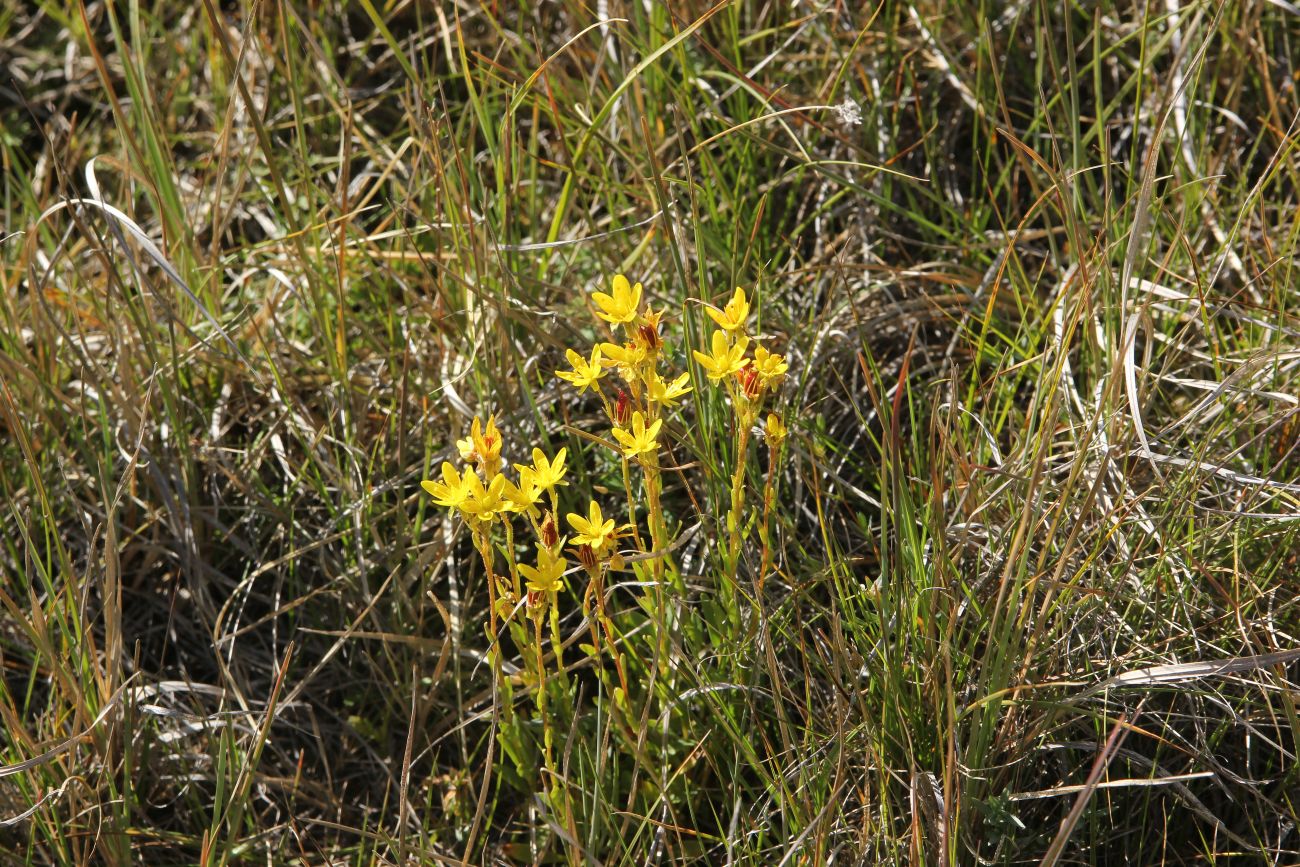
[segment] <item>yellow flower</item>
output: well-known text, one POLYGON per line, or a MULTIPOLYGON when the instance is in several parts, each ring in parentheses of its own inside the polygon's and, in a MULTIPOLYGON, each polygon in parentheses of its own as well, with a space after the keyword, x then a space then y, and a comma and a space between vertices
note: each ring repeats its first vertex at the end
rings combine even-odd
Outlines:
POLYGON ((573 539, 574 544, 587 546, 598 552, 612 542, 616 534, 614 521, 605 519, 598 504, 593 500, 589 506, 588 517, 584 518, 576 513, 569 513, 565 518, 577 534, 573 539))
POLYGON ((722 312, 711 306, 705 308, 706 312, 720 328, 730 332, 742 330, 749 313, 750 307, 742 288, 737 287, 722 312))
POLYGON ((727 333, 717 329, 712 336, 711 354, 706 354, 697 350, 693 351, 694 358, 707 370, 710 381, 718 382, 743 369, 750 362, 743 357, 749 341, 747 337, 739 336, 734 344, 729 344, 727 333))
POLYGON ((573 368, 573 372, 556 371, 556 376, 570 382, 579 389, 579 393, 583 393, 587 388, 595 385, 598 379, 604 375, 605 369, 601 353, 601 349, 598 345, 592 349, 590 360, 585 359, 575 351, 571 349, 566 349, 566 357, 573 368))
POLYGON ((629 371, 642 364, 647 360, 647 350, 642 346, 635 344, 620 345, 609 343, 603 343, 598 347, 600 351, 624 371, 629 371))
POLYGON ((613 324, 630 323, 636 319, 642 295, 642 283, 631 285, 624 275, 620 274, 614 277, 612 283, 613 295, 600 292, 593 293, 592 298, 600 309, 597 316, 613 324))
POLYGON ((461 475, 449 461, 444 461, 441 467, 442 482, 427 480, 421 482, 422 488, 434 498, 435 503, 446 508, 458 508, 465 502, 469 495, 467 477, 473 475, 473 470, 467 470, 465 479, 461 475))
POLYGON ((654 454, 658 448, 656 438, 662 426, 662 419, 657 419, 647 428, 644 415, 639 411, 635 411, 632 418, 632 434, 620 428, 613 429, 613 435, 623 446, 623 452, 626 457, 632 458, 644 454, 654 454))
POLYGON ((521 467, 520 482, 516 485, 506 480, 502 490, 502 495, 505 501, 504 508, 509 511, 525 513, 534 511, 535 507, 541 500, 544 491, 537 483, 536 476, 531 467, 521 467))
POLYGON ((519 564, 519 571, 525 577, 527 589, 534 593, 554 593, 563 588, 563 577, 568 565, 567 560, 561 555, 556 555, 546 548, 539 545, 537 567, 526 564, 519 564))
POLYGON ((507 480, 504 475, 497 474, 486 487, 476 473, 471 470, 466 472, 466 483, 468 487, 468 497, 459 507, 466 516, 489 521, 493 515, 507 508, 507 502, 504 497, 507 480))
POLYGON ((495 423, 495 417, 490 415, 485 431, 481 419, 476 416, 473 421, 470 436, 455 443, 463 460, 480 463, 485 472, 494 474, 499 470, 502 439, 495 423))
POLYGON ((475 446, 483 460, 485 468, 491 471, 496 471, 500 463, 500 455, 502 447, 502 439, 496 425, 494 416, 489 416, 485 431, 481 432, 477 416, 472 425, 471 434, 475 442, 475 446))
POLYGON ((516 469, 520 471, 522 477, 526 475, 531 477, 535 485, 542 490, 549 490, 559 485, 567 484, 563 479, 567 471, 565 464, 567 448, 561 448, 557 453, 553 461, 547 459, 544 453, 538 448, 534 448, 532 454, 534 463, 532 468, 516 464, 516 469))
POLYGON ((770 386, 784 377, 789 368, 788 362, 779 354, 771 353, 762 346, 756 346, 752 363, 753 368, 761 378, 765 386, 770 386))
POLYGON ((766 419, 765 434, 770 443, 774 446, 779 446, 788 433, 788 429, 776 413, 769 413, 766 419))
POLYGON ((652 371, 648 376, 646 382, 648 400, 669 407, 675 405, 676 401, 693 389, 685 383, 689 380, 689 374, 684 373, 671 382, 666 382, 656 373, 652 371))

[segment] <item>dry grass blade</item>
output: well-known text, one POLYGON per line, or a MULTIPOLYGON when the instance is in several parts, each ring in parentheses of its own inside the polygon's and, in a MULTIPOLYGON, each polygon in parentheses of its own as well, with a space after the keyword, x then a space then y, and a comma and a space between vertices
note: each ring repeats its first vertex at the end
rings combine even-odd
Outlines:
POLYGON ((1289 664, 1300 659, 1300 649, 1264 654, 1204 661, 1152 666, 1120 673, 1088 688, 1080 697, 1090 696, 1114 688, 1150 686, 1178 684, 1200 679, 1235 674, 1289 664))

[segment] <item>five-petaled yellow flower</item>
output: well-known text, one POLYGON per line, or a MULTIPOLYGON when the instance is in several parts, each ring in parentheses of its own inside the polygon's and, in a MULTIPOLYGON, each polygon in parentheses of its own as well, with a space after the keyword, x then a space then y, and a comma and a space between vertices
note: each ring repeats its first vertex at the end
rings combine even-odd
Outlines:
POLYGON ((535 513, 535 507, 541 501, 544 491, 542 487, 538 485, 535 472, 529 467, 522 467, 518 486, 506 480, 501 493, 505 501, 503 508, 508 511, 526 513, 535 513))
POLYGON ((648 355, 647 349, 643 346, 634 342, 624 345, 613 344, 606 342, 598 347, 605 356, 618 365, 627 376, 631 378, 630 372, 640 365, 646 362, 648 355))
POLYGON ((612 432, 615 437, 623 446, 623 452, 626 457, 632 458, 644 454, 652 454, 656 452, 658 447, 656 438, 662 426, 662 419, 657 419, 647 427, 645 417, 639 410, 633 413, 631 425, 632 429, 631 433, 620 428, 614 428, 612 432))
POLYGON ((563 588, 563 576, 568 564, 566 559, 561 555, 557 555, 543 546, 539 546, 537 567, 526 564, 519 564, 519 571, 525 577, 527 589, 535 593, 554 593, 563 588))
POLYGON ((603 550, 616 536, 615 523, 612 519, 606 520, 598 504, 593 500, 589 506, 588 516, 584 518, 576 513, 570 513, 565 517, 577 534, 572 540, 575 545, 586 545, 597 551, 603 550))
POLYGON ((507 481, 506 476, 498 474, 486 487, 476 473, 467 470, 466 479, 469 494, 467 498, 459 507, 466 516, 487 520, 507 507, 507 502, 504 497, 507 481))
POLYGON ((712 335, 711 354, 706 354, 697 350, 693 351, 693 355, 700 365, 705 368, 711 381, 718 382, 743 369, 750 362, 743 357, 749 341, 747 337, 739 336, 734 344, 730 343, 725 331, 717 330, 712 335))
POLYGON ((442 482, 427 480, 421 482, 422 488, 434 498, 435 503, 446 508, 460 508, 470 494, 468 483, 468 477, 474 475, 473 470, 467 469, 463 478, 457 471, 450 461, 444 461, 441 467, 442 482))
POLYGON ((732 297, 721 311, 710 306, 705 308, 706 312, 720 328, 730 332, 739 331, 743 329, 750 310, 743 288, 737 287, 732 297))
POLYGON ((558 485, 568 484, 563 479, 567 471, 565 464, 567 449, 562 447, 557 453, 553 460, 548 460, 540 448, 533 448, 532 454, 534 463, 531 468, 526 466, 516 464, 516 469, 520 471, 521 477, 525 475, 531 476, 535 485, 542 490, 549 490, 558 485))
POLYGON ((625 275, 619 274, 614 277, 612 283, 613 295, 601 292, 593 293, 592 298, 600 309, 597 314, 600 318, 613 324, 624 324, 633 322, 636 318, 639 310, 642 293, 642 283, 631 285, 625 275))
POLYGON ((692 387, 685 384, 689 379, 689 373, 684 373, 670 382, 666 382, 656 373, 651 371, 646 380, 646 392, 649 400, 667 407, 674 406, 677 400, 692 391, 692 387))
POLYGON ((769 386, 783 377, 789 369, 789 364, 781 355, 770 352, 761 345, 755 348, 752 366, 762 380, 764 384, 769 386))
POLYGON ((583 393, 587 388, 595 385, 597 381, 604 375, 605 371, 600 346, 595 346, 592 350, 589 362, 572 349, 566 349, 566 357, 572 366, 574 371, 557 371, 556 376, 571 383, 579 389, 579 393, 583 393))

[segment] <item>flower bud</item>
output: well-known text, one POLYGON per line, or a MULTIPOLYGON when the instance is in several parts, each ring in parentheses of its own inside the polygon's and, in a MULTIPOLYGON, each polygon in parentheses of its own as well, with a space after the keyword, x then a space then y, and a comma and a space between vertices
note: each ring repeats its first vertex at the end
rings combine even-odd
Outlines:
POLYGON ((581 565, 589 572, 594 572, 599 564, 599 559, 597 553, 588 545, 580 545, 573 549, 581 565))
POLYGON ((539 528, 540 541, 547 549, 552 548, 559 542, 559 531, 553 514, 548 511, 544 516, 539 528))
POLYGON ((658 351, 662 345, 661 339, 656 326, 649 324, 643 324, 638 326, 637 335, 638 343, 642 346, 649 352, 653 353, 658 351))
POLYGON ((620 427, 624 427, 630 422, 632 415, 632 406, 630 397, 625 390, 619 389, 614 406, 614 420, 620 427))
POLYGON ((760 395, 762 391, 762 380, 758 372, 752 366, 748 366, 736 372, 735 375, 746 397, 752 400, 756 400, 760 395))
POLYGON ((768 441, 775 447, 779 446, 787 435, 788 431, 787 427, 776 413, 769 413, 766 419, 765 432, 768 441))
POLYGON ((497 601, 496 613, 498 618, 503 621, 509 620, 512 615, 517 599, 511 590, 506 589, 498 598, 497 601))

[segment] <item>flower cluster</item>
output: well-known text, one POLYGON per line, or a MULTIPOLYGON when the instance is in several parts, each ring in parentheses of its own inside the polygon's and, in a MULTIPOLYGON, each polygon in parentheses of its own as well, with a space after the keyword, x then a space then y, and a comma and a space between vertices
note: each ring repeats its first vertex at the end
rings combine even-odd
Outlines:
MULTIPOLYGON (((485 572, 488 616, 485 625, 496 693, 496 737, 521 779, 528 780, 530 763, 539 765, 536 778, 559 827, 572 827, 577 805, 554 749, 557 733, 576 730, 582 689, 574 690, 564 652, 578 635, 564 636, 559 599, 572 560, 582 565, 587 581, 581 596, 582 625, 591 637, 577 648, 589 658, 616 724, 610 728, 638 756, 646 749, 643 721, 677 714, 669 637, 692 627, 673 600, 693 592, 674 557, 673 516, 666 508, 661 452, 672 456, 667 440, 674 427, 673 413, 693 391, 692 374, 672 364, 673 348, 663 331, 664 312, 651 308, 641 286, 618 274, 607 291, 592 292, 589 301, 604 337, 586 351, 566 349, 567 367, 555 374, 581 394, 595 395, 609 420, 609 436, 588 436, 608 449, 620 472, 626 504, 601 503, 581 491, 571 512, 560 512, 560 488, 568 484, 565 447, 552 454, 532 447, 530 464, 511 464, 496 418, 474 419, 467 436, 454 444, 459 460, 443 461, 436 477, 421 483, 434 502, 461 517, 472 538, 485 572), (610 607, 606 577, 628 569, 636 580, 616 585, 644 587, 640 606, 627 611, 610 607), (514 692, 521 683, 532 693, 536 719, 521 714, 514 692), (508 640, 523 664, 505 668, 508 640), (515 534, 521 527, 532 528, 526 541, 515 534)), ((741 635, 744 604, 740 582, 747 572, 754 578, 755 599, 761 600, 764 577, 775 572, 778 549, 771 544, 771 515, 786 429, 776 413, 768 413, 765 432, 770 462, 760 512, 746 508, 746 470, 752 427, 790 367, 747 332, 751 304, 740 288, 722 308, 706 308, 716 326, 707 350, 693 353, 711 382, 724 387, 733 413, 730 498, 715 597, 725 622, 709 626, 741 635), (763 548, 757 573, 741 555, 742 543, 755 524, 763 548)))
POLYGON ((657 408, 668 406, 690 390, 686 375, 665 383, 658 371, 659 356, 663 343, 658 330, 662 314, 642 306, 643 290, 641 283, 632 284, 621 274, 612 279, 612 293, 596 292, 591 297, 597 308, 596 315, 624 334, 626 341, 621 343, 602 342, 593 348, 588 359, 571 349, 566 352, 572 371, 556 371, 558 377, 571 383, 582 393, 590 387, 598 394, 614 427, 614 438, 622 444, 624 457, 650 459, 658 450, 658 436, 663 424, 657 408), (601 383, 611 370, 616 371, 627 385, 627 390, 617 388, 612 402, 601 383))
MULTIPOLYGON (((598 396, 611 425, 612 443, 620 459, 629 496, 629 520, 636 520, 628 466, 640 466, 644 479, 652 546, 644 547, 634 524, 619 525, 592 499, 584 512, 567 513, 573 555, 595 576, 604 563, 621 569, 616 540, 630 532, 642 554, 663 547, 667 530, 659 500, 661 488, 659 461, 666 416, 692 389, 689 373, 672 371, 667 363, 661 327, 664 311, 654 311, 645 300, 642 285, 616 274, 609 291, 591 294, 596 316, 610 327, 612 340, 598 343, 585 356, 571 348, 565 352, 570 368, 555 374, 582 393, 590 390, 598 396)), ((474 419, 469 435, 456 443, 463 466, 443 462, 440 479, 421 483, 437 504, 459 513, 472 531, 490 573, 494 556, 491 538, 495 526, 504 526, 512 586, 495 586, 496 597, 509 603, 526 591, 530 611, 542 612, 561 589, 568 564, 556 520, 559 510, 557 487, 566 484, 565 448, 551 457, 534 447, 531 465, 515 464, 516 477, 503 472, 502 437, 494 418, 474 419), (537 553, 533 562, 516 564, 512 520, 523 515, 535 533, 537 553)), ((737 288, 723 308, 707 307, 706 311, 718 328, 712 333, 709 350, 692 353, 712 382, 727 388, 738 423, 738 464, 733 479, 732 513, 729 517, 733 551, 739 543, 737 522, 743 505, 744 460, 749 431, 766 397, 775 392, 790 368, 786 360, 746 334, 751 305, 743 289, 737 288)), ((778 416, 769 413, 766 429, 769 442, 777 446, 787 433, 778 416)))
MULTIPOLYGON (((766 397, 775 394, 789 369, 787 359, 759 344, 746 333, 750 304, 742 288, 737 287, 722 310, 709 305, 704 310, 718 327, 711 336, 709 352, 694 350, 694 358, 706 372, 710 381, 725 388, 730 398, 735 422, 736 449, 734 469, 731 480, 731 507, 726 518, 727 537, 727 570, 734 570, 738 562, 745 532, 746 469, 751 431, 766 397), (752 343, 753 355, 746 355, 752 343)), ((788 431, 777 414, 769 412, 764 429, 774 466, 777 454, 788 431)), ((768 558, 767 527, 775 475, 770 471, 764 489, 763 523, 759 531, 763 544, 764 575, 768 558)))
MULTIPOLYGON (((631 282, 621 274, 613 278, 610 292, 594 292, 591 297, 597 317, 610 325, 615 341, 599 342, 586 357, 571 349, 565 353, 572 370, 557 371, 557 377, 570 383, 582 393, 591 388, 599 397, 612 427, 611 433, 626 472, 629 463, 637 464, 646 472, 650 512, 657 513, 658 459, 666 412, 692 391, 689 373, 674 374, 667 369, 661 327, 664 311, 655 311, 645 302, 642 284, 631 282), (622 383, 612 384, 615 375, 622 383)), ((590 568, 611 555, 614 540, 625 528, 616 528, 613 519, 605 519, 598 504, 591 502, 586 517, 576 513, 567 515, 581 561, 590 568)), ((662 528, 652 520, 652 535, 662 528)))
MULTIPOLYGON (((508 525, 514 515, 524 515, 538 539, 536 565, 519 563, 516 570, 525 578, 530 611, 542 611, 563 586, 563 577, 568 565, 562 553, 564 540, 558 536, 554 516, 557 509, 558 487, 566 484, 566 448, 561 448, 551 459, 539 448, 533 448, 531 465, 515 464, 516 478, 512 479, 503 471, 502 438, 493 416, 485 424, 477 416, 473 421, 469 436, 455 444, 465 466, 459 470, 451 461, 443 461, 440 480, 424 480, 422 486, 438 505, 458 512, 473 532, 477 541, 490 539, 492 526, 499 521, 508 525)), ((509 599, 513 588, 497 588, 502 598, 509 599)), ((511 560, 511 575, 516 574, 515 563, 511 560)), ((485 552, 491 549, 485 544, 479 547, 485 552)))
POLYGON ((597 308, 596 315, 614 328, 616 337, 621 329, 624 340, 619 343, 603 342, 594 347, 586 358, 570 348, 565 354, 573 370, 556 372, 558 377, 571 383, 582 393, 591 387, 598 394, 613 425, 613 436, 622 447, 622 456, 652 466, 658 453, 658 439, 662 426, 661 409, 672 407, 692 389, 686 372, 674 377, 659 370, 664 342, 659 331, 663 313, 643 305, 643 287, 621 275, 614 276, 610 293, 596 292, 590 296, 597 308), (615 388, 612 401, 600 382, 611 371, 616 371, 627 388, 615 388))
POLYGON ((756 343, 751 357, 745 355, 753 340, 744 332, 751 307, 743 289, 738 286, 724 308, 706 307, 705 311, 719 328, 712 333, 709 352, 693 351, 694 358, 704 368, 711 383, 724 384, 738 404, 737 411, 752 420, 765 395, 775 392, 789 370, 789 365, 785 358, 756 343))

